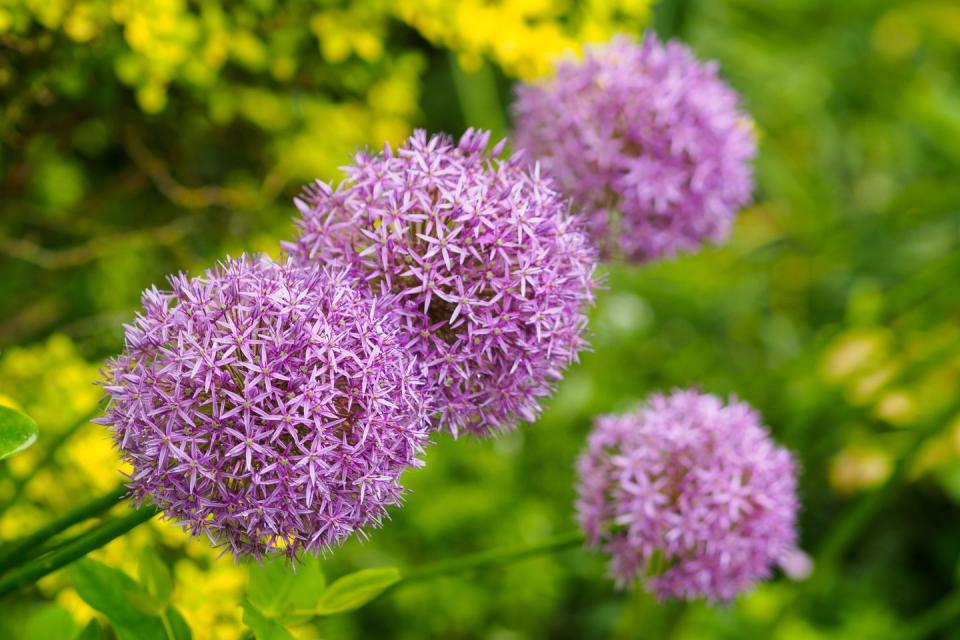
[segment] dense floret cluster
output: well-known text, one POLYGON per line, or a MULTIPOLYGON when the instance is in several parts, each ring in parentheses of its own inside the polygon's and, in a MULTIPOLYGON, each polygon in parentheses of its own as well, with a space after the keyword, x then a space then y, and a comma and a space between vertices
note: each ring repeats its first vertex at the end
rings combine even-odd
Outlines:
POLYGON ((298 199, 300 238, 285 247, 302 265, 344 262, 373 293, 398 296, 405 346, 421 363, 440 411, 435 424, 456 434, 465 431, 483 435, 510 429, 521 419, 533 421, 540 410, 539 399, 551 392, 554 383, 585 346, 586 306, 593 300, 595 254, 563 200, 535 169, 527 169, 518 158, 500 159, 502 144, 488 152, 489 133, 467 131, 457 143, 445 136, 417 132, 396 153, 360 154, 347 170, 347 178, 335 191, 319 182, 298 199))
POLYGON ((662 44, 651 34, 639 46, 622 36, 608 44, 588 49, 584 61, 564 61, 550 80, 520 87, 514 109, 516 120, 516 142, 554 178, 563 192, 573 198, 603 253, 640 263, 696 249, 705 242, 719 242, 728 236, 735 213, 749 201, 753 186, 751 163, 757 149, 750 119, 741 111, 737 94, 718 77, 716 63, 700 63, 687 48, 676 42, 662 44))
POLYGON ((690 390, 652 396, 648 403, 630 414, 599 417, 579 463, 578 519, 590 543, 607 551, 612 557, 611 570, 618 583, 626 585, 650 575, 646 585, 661 598, 702 598, 726 602, 770 574, 771 568, 795 550, 795 521, 797 508, 795 464, 790 453, 773 442, 756 412, 743 402, 733 400, 725 405, 719 398, 690 390))
POLYGON ((239 556, 281 551, 292 557, 336 544, 365 527, 379 525, 389 506, 399 503, 403 490, 398 479, 406 469, 420 465, 418 458, 430 432, 419 367, 400 343, 389 299, 364 297, 348 284, 344 270, 304 269, 263 259, 232 259, 194 279, 181 274, 170 279, 171 291, 147 290, 143 297, 144 310, 126 330, 125 350, 107 365, 105 388, 111 400, 102 423, 111 426, 118 449, 133 468, 129 484, 136 500, 148 499, 194 534, 204 534, 239 556))

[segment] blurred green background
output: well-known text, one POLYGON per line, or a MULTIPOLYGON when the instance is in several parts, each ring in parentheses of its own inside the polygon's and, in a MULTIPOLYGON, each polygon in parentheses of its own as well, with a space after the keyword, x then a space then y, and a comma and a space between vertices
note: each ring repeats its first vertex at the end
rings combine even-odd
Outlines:
MULTIPOLYGON (((652 390, 691 385, 751 401, 802 462, 802 543, 815 559, 814 577, 797 583, 780 577, 725 607, 661 605, 613 589, 600 555, 580 550, 403 588, 358 611, 295 629, 301 638, 783 638, 960 638, 960 79, 960 5, 952 1, 698 0, 481 1, 129 0, 0 0, 0 401, 31 413, 43 430, 37 446, 0 464, 0 540, 15 537, 118 482, 117 463, 104 428, 86 422, 99 400, 98 365, 122 346, 122 324, 134 315, 141 290, 180 269, 196 273, 228 253, 270 251, 293 233, 291 199, 309 179, 336 180, 355 147, 400 142, 415 125, 458 134, 469 124, 508 134, 513 82, 547 73, 553 55, 622 31, 639 37, 646 28, 683 39, 701 56, 717 60, 755 118, 761 141, 756 204, 740 215, 731 243, 650 267, 603 266, 609 282, 592 317, 593 351, 570 371, 540 422, 492 441, 436 439, 424 468, 405 477, 412 491, 404 508, 366 543, 352 542, 322 562, 330 578, 370 565, 407 567, 504 544, 532 542, 572 528, 573 464, 595 414, 628 408, 652 390)), ((175 572, 174 601, 199 638, 246 638, 240 611, 247 571, 166 523, 151 523, 94 556, 133 575, 141 549, 155 548, 175 572)), ((0 638, 72 638, 95 613, 73 590, 69 573, 61 572, 0 603, 0 638)))

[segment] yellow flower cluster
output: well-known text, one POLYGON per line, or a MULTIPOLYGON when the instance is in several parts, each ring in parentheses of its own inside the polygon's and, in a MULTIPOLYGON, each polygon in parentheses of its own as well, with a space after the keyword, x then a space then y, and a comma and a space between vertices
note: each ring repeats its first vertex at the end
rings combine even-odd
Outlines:
MULTIPOLYGON (((272 2, 246 0, 232 4, 228 12, 217 2, 191 3, 184 0, 0 0, 0 32, 27 44, 36 40, 36 25, 94 48, 111 59, 114 74, 132 90, 142 110, 153 115, 166 109, 172 95, 188 95, 206 111, 210 121, 220 127, 238 119, 258 127, 271 136, 267 153, 281 182, 334 177, 350 153, 359 146, 401 142, 419 116, 420 77, 426 66, 421 52, 413 48, 385 52, 391 20, 405 21, 435 44, 453 49, 467 70, 488 57, 512 75, 527 78, 545 74, 556 57, 579 50, 582 43, 603 40, 618 30, 636 34, 647 21, 651 0, 598 0, 553 2, 548 0, 465 1, 427 0, 393 3, 382 0, 362 0, 337 7, 318 7, 306 2, 291 2, 279 13, 272 2), (305 66, 302 60, 311 43, 318 48, 328 72, 305 66), (296 88, 306 73, 311 79, 303 90, 296 88)), ((5 85, 16 79, 16 70, 7 70, 0 80, 5 85)))
MULTIPOLYGON (((300 181, 337 176, 336 170, 358 146, 400 142, 409 132, 419 112, 420 75, 425 65, 418 51, 402 50, 384 54, 387 25, 391 18, 387 2, 356 3, 345 8, 317 8, 310 3, 293 2, 280 13, 272 2, 247 1, 233 4, 229 11, 214 2, 196 4, 180 0, 0 0, 0 33, 30 48, 38 41, 36 25, 97 49, 99 56, 109 56, 117 79, 131 88, 142 110, 153 115, 166 109, 173 95, 188 95, 205 110, 211 122, 222 127, 238 119, 258 127, 271 137, 270 153, 278 178, 300 181), (311 45, 318 48, 326 67, 305 67, 302 58, 311 45)), ((16 81, 16 70, 5 70, 0 85, 16 81)))
POLYGON ((583 2, 544 0, 464 0, 457 2, 446 0, 412 0, 395 5, 397 16, 418 30, 430 41, 458 52, 461 63, 467 70, 476 67, 484 56, 488 56, 509 74, 526 79, 547 75, 558 57, 579 52, 583 44, 608 40, 616 31, 637 35, 649 18, 651 0, 587 0, 583 2))

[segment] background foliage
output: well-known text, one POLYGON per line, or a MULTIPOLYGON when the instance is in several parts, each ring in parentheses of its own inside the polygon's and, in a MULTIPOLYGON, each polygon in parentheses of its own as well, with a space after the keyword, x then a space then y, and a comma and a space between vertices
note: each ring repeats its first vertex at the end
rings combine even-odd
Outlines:
MULTIPOLYGON (((0 0, 0 402, 28 411, 42 429, 37 446, 0 464, 0 540, 14 537, 117 483, 117 462, 103 428, 87 423, 101 393, 93 386, 101 359, 117 351, 142 289, 179 269, 196 273, 224 255, 260 250, 276 253, 277 240, 292 235, 290 198, 311 178, 334 179, 356 146, 398 142, 415 126, 458 133, 469 123, 507 133, 512 82, 544 73, 554 53, 622 31, 639 36, 645 26, 685 39, 699 55, 720 60, 724 75, 741 91, 761 133, 757 203, 741 215, 731 244, 647 268, 605 266, 609 284, 593 314, 594 350, 569 374, 541 422, 494 441, 436 439, 424 469, 407 475, 413 494, 389 524, 365 543, 352 542, 320 564, 329 579, 363 567, 408 566, 504 544, 535 541, 572 527, 573 464, 594 414, 628 408, 651 390, 694 384, 720 394, 735 393, 758 406, 779 439, 797 451, 803 466, 803 544, 815 556, 815 577, 796 584, 780 578, 725 608, 657 606, 641 597, 617 593, 605 576, 603 558, 580 551, 398 589, 360 611, 296 627, 298 637, 584 638, 589 637, 764 638, 959 637, 957 581, 960 552, 960 292, 960 7, 946 0, 784 0, 667 1, 650 8, 644 0, 329 2, 258 0, 0 0)), ((188 622, 197 638, 241 638, 249 572, 165 523, 151 523, 93 555, 107 566, 86 562, 0 604, 0 638, 73 638, 98 612, 84 593, 119 569, 136 578, 147 548, 173 573, 168 612, 188 622)))

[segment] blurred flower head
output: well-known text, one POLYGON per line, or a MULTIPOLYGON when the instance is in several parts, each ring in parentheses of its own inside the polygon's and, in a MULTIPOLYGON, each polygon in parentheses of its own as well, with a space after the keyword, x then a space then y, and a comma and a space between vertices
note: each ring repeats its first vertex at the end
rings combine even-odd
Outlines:
POLYGON ((701 598, 726 602, 770 574, 772 566, 789 558, 796 544, 796 467, 790 452, 774 444, 756 412, 743 402, 732 400, 725 405, 719 398, 692 390, 653 395, 647 403, 632 413, 597 418, 586 452, 579 458, 578 519, 591 544, 602 548, 612 556, 611 570, 621 587, 641 578, 661 598, 701 598))
POLYGON ((590 230, 604 254, 642 263, 696 249, 705 242, 721 242, 728 236, 735 213, 749 201, 753 186, 751 162, 757 149, 750 119, 741 109, 738 95, 718 77, 716 63, 699 63, 688 49, 676 41, 662 45, 654 35, 648 35, 640 46, 621 36, 606 45, 588 48, 584 61, 561 62, 552 80, 520 86, 514 107, 517 145, 542 164, 586 218, 590 230))
POLYGON ((457 435, 461 430, 483 435, 512 428, 521 419, 533 421, 540 410, 538 399, 549 394, 564 370, 585 346, 586 306, 593 298, 595 254, 558 194, 534 171, 526 170, 516 158, 500 159, 502 143, 488 153, 489 133, 468 130, 458 142, 442 135, 430 136, 419 130, 395 154, 388 146, 382 154, 358 154, 345 182, 335 191, 319 181, 298 200, 300 238, 286 247, 301 264, 343 261, 377 293, 397 296, 403 325, 403 347, 420 360, 433 390, 439 412, 436 424, 457 435))
POLYGON ((421 465, 418 459, 428 435, 422 380, 409 354, 400 346, 388 299, 366 299, 350 286, 342 270, 303 269, 247 257, 228 261, 192 280, 183 274, 170 278, 171 291, 147 290, 143 297, 144 310, 127 329, 124 353, 108 362, 104 387, 111 398, 102 424, 110 425, 120 454, 133 466, 129 484, 136 500, 149 499, 193 534, 204 534, 239 556, 283 551, 291 557, 324 549, 367 527, 379 525, 389 505, 398 504, 403 490, 398 478, 407 468, 421 465))

